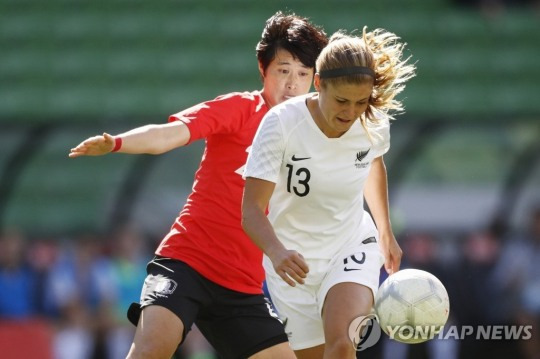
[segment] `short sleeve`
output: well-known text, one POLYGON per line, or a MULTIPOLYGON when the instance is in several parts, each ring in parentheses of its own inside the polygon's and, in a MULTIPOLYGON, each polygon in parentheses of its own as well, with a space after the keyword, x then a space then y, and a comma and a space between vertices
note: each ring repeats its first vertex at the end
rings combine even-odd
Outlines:
POLYGON ((374 146, 375 158, 382 156, 387 153, 390 147, 390 124, 388 120, 382 120, 381 122, 371 129, 373 135, 372 135, 374 146))
POLYGON ((249 93, 233 93, 226 95, 220 96, 213 100, 204 102, 172 115, 169 118, 169 122, 176 121, 181 121, 186 124, 190 132, 190 138, 189 143, 199 139, 206 138, 214 134, 222 134, 236 132, 250 116, 255 105, 254 96, 249 93))
POLYGON ((276 183, 278 179, 279 174, 282 163, 285 146, 283 131, 279 120, 279 116, 275 113, 269 112, 263 119, 260 126, 257 131, 250 151, 244 173, 244 178, 251 177, 267 180, 276 183))

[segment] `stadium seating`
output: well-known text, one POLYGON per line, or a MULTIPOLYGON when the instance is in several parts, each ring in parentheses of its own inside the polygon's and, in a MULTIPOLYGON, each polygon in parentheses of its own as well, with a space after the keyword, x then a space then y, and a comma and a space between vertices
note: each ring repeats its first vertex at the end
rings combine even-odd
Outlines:
MULTIPOLYGON (((407 121, 489 121, 494 118, 539 116, 540 102, 537 98, 540 79, 540 27, 537 15, 523 8, 512 8, 495 18, 486 18, 477 10, 456 8, 450 0, 383 0, 368 2, 341 0, 338 7, 327 1, 262 2, 249 0, 190 0, 161 2, 109 0, 82 1, 70 0, 0 0, 0 196, 0 223, 13 223, 44 230, 66 230, 84 227, 103 228, 107 216, 116 204, 118 193, 128 180, 126 176, 140 164, 135 158, 67 159, 67 151, 80 140, 105 130, 115 134, 144 123, 164 121, 170 113, 225 92, 258 88, 260 84, 254 50, 265 19, 277 10, 293 11, 308 17, 331 33, 341 28, 384 27, 401 35, 417 64, 419 74, 406 89, 407 121), (25 161, 13 166, 13 160, 31 133, 39 130, 43 126, 41 142, 26 150, 25 161)), ((189 188, 199 152, 197 147, 196 154, 177 176, 175 185, 189 188)))
POLYGON ((25 118, 34 121, 44 121, 40 114, 47 113, 52 118, 66 118, 75 121, 74 115, 107 116, 115 113, 140 116, 168 112, 228 90, 258 87, 253 50, 265 18, 277 9, 289 9, 308 16, 331 32, 339 28, 385 27, 401 35, 418 63, 419 71, 407 94, 409 112, 421 114, 471 113, 484 115, 496 111, 538 112, 538 101, 533 101, 534 89, 540 78, 540 67, 534 66, 540 58, 540 34, 537 17, 523 9, 510 10, 499 18, 487 19, 474 10, 455 9, 450 1, 437 0, 425 2, 415 0, 366 2, 346 1, 330 10, 328 2, 297 1, 292 5, 254 3, 248 0, 230 1, 226 7, 219 0, 152 3, 140 1, 98 1, 86 2, 54 0, 43 3, 37 0, 17 1, 2 0, 0 15, 3 54, 0 58, 0 72, 3 78, 0 94, 0 116, 4 122, 12 118, 25 118))

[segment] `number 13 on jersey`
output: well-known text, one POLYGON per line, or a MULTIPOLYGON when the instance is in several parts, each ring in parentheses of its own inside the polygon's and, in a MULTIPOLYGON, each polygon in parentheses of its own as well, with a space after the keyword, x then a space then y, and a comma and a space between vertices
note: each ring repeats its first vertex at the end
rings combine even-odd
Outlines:
POLYGON ((302 167, 296 168, 291 164, 287 164, 286 166, 288 170, 287 181, 287 190, 289 193, 293 193, 300 197, 303 197, 309 194, 310 189, 309 185, 309 181, 311 177, 311 174, 308 168, 302 167), (296 184, 298 185, 292 185, 293 177, 296 184))

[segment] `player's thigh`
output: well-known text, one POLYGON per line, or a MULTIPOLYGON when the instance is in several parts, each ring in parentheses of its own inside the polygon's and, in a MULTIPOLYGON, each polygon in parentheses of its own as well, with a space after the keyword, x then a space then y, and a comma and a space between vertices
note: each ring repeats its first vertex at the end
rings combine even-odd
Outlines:
MULTIPOLYGON (((275 353, 283 353, 284 358, 293 353, 288 347, 288 340, 281 322, 278 318, 271 305, 263 295, 255 295, 240 293, 221 287, 216 289, 214 293, 216 299, 212 306, 202 309, 196 321, 198 327, 222 358, 247 358, 257 354, 264 355, 275 353), (287 344, 286 346, 280 344, 287 344)), ((274 354, 275 359, 282 356, 274 354)))
POLYGON ((295 354, 297 359, 323 359, 325 346, 324 344, 306 349, 300 350, 295 350, 295 354))
POLYGON ((297 357, 290 347, 289 342, 284 342, 262 350, 255 354, 249 357, 249 359, 273 359, 277 358, 290 359, 297 359, 297 357))
POLYGON ((333 341, 343 340, 349 338, 349 326, 356 317, 370 315, 373 305, 373 295, 371 289, 358 283, 345 282, 334 285, 328 292, 324 303, 322 315, 324 331, 327 344, 333 341))
POLYGON ((168 309, 157 305, 153 305, 144 307, 140 316, 132 346, 126 359, 167 359, 171 358, 182 339, 182 334, 184 330, 184 326, 181 320, 172 312, 168 309))

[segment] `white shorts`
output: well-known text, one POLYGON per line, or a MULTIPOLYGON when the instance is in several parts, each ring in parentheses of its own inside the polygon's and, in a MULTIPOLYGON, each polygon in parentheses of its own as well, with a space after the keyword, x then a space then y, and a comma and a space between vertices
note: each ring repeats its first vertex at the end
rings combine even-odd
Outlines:
POLYGON ((286 331, 289 336, 290 345, 293 350, 300 350, 320 345, 325 343, 325 339, 321 314, 326 296, 331 287, 339 283, 348 282, 361 284, 371 289, 375 298, 379 285, 380 269, 384 262, 384 258, 380 250, 378 242, 378 236, 376 232, 363 238, 357 244, 344 247, 333 259, 324 259, 308 260, 309 272, 304 284, 291 287, 276 274, 269 259, 265 255, 264 264, 267 272, 266 277, 267 284, 270 295, 280 317, 284 322, 286 331))

